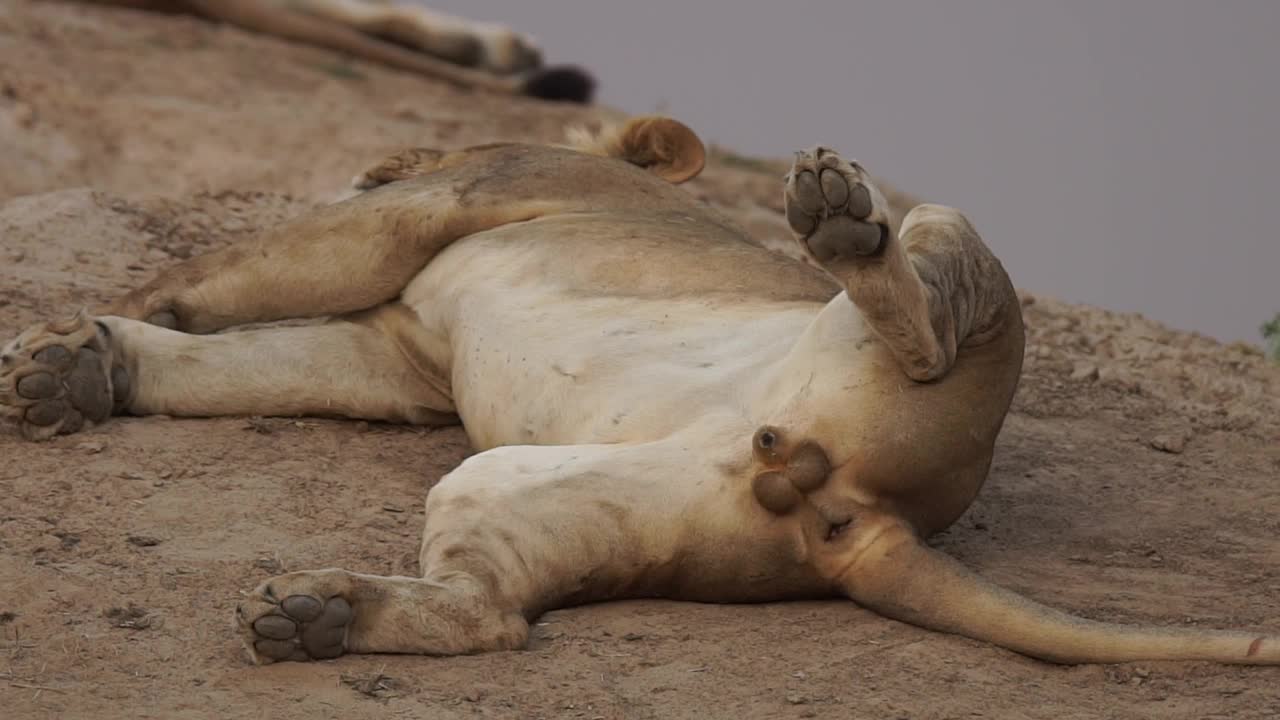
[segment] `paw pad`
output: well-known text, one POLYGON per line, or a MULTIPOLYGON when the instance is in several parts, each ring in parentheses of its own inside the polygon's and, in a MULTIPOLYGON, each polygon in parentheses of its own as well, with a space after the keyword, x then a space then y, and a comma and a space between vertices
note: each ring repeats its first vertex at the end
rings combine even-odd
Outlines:
POLYGON ((260 615, 251 621, 245 603, 238 611, 241 626, 249 632, 254 653, 260 661, 302 661, 337 657, 344 652, 348 629, 354 617, 350 604, 340 596, 324 600, 308 595, 290 595, 278 604, 272 603, 261 594, 258 599, 260 615))
POLYGON ((17 423, 23 435, 31 440, 43 440, 55 435, 76 432, 88 423, 95 424, 106 420, 126 398, 130 386, 127 373, 122 366, 113 366, 114 353, 108 328, 82 312, 70 319, 51 322, 28 329, 0 352, 0 416, 6 416, 17 423))
POLYGON ((797 154, 792 170, 787 175, 784 196, 784 207, 787 221, 811 255, 822 264, 877 255, 888 241, 887 204, 871 184, 868 176, 862 168, 845 160, 831 150, 821 147, 797 154))

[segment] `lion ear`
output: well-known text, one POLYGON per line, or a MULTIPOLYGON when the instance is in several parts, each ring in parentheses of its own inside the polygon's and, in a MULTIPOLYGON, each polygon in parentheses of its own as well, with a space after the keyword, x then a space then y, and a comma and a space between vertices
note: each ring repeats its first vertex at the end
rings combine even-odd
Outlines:
POLYGON ((620 125, 610 125, 593 131, 583 127, 572 127, 568 130, 567 145, 577 151, 593 155, 617 158, 646 169, 667 181, 679 184, 694 177, 704 168, 706 153, 703 143, 691 129, 674 119, 658 116, 635 117, 620 125))
POLYGON ((631 163, 645 168, 671 183, 682 183, 698 175, 705 165, 706 151, 702 142, 695 132, 685 125, 669 117, 649 116, 630 119, 619 131, 616 141, 619 156, 631 163))

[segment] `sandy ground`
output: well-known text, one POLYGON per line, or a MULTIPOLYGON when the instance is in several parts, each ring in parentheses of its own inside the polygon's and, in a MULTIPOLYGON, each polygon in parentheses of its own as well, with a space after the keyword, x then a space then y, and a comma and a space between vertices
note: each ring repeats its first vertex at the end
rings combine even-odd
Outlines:
MULTIPOLYGON (((457 658, 371 656, 260 668, 247 666, 229 626, 237 593, 284 569, 336 566, 373 573, 414 573, 423 494, 470 450, 463 433, 323 420, 115 420, 102 428, 35 446, 0 434, 0 716, 15 718, 472 718, 1259 718, 1280 716, 1280 669, 1244 669, 1195 662, 1057 668, 978 643, 914 629, 840 602, 732 606, 630 601, 554 612, 540 620, 528 650, 457 658)), ((175 260, 225 243, 333 197, 354 173, 389 152, 411 145, 450 146, 501 139, 557 139, 565 123, 598 121, 606 112, 457 93, 415 78, 200 22, 21 0, 0 4, 0 334, 110 298, 175 260)), ((1169 330, 1142 319, 1025 295, 1029 364, 984 495, 937 544, 1000 583, 1090 617, 1196 626, 1280 627, 1280 373, 1255 351, 1169 330)), ((767 233, 776 204, 778 167, 725 156, 692 189, 767 233)))

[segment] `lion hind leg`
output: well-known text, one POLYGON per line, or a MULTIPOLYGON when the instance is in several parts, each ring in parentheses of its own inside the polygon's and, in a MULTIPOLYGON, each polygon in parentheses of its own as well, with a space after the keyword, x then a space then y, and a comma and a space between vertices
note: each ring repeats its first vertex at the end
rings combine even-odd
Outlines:
POLYGON ((426 654, 459 654, 520 647, 527 639, 527 619, 560 604, 605 597, 635 581, 650 543, 670 537, 666 532, 652 539, 637 535, 637 503, 644 495, 615 480, 618 460, 636 452, 604 445, 501 447, 472 456, 435 486, 428 495, 421 559, 422 579, 362 576, 338 570, 303 571, 271 579, 255 590, 237 610, 236 619, 251 656, 258 662, 316 659, 347 652, 392 652, 426 654))
POLYGON ((415 5, 386 2, 368 2, 360 0, 291 0, 290 9, 338 22, 373 36, 386 39, 462 66, 479 68, 501 74, 523 72, 539 68, 542 63, 542 51, 532 39, 505 26, 468 20, 415 5))
POLYGON ((477 583, 461 575, 442 582, 427 579, 366 575, 335 569, 292 572, 264 581, 237 606, 235 620, 250 659, 257 664, 327 659, 346 653, 401 653, 435 655, 451 655, 490 650, 517 649, 526 643, 529 624, 519 613, 498 609, 477 583))
POLYGON ((1018 300, 1005 271, 961 212, 939 205, 919 205, 907 214, 898 233, 893 232, 891 207, 863 168, 823 146, 798 153, 784 188, 785 217, 805 252, 844 287, 847 295, 880 338, 888 345, 905 375, 922 383, 940 379, 952 368, 960 347, 989 344, 998 339, 1008 339, 998 351, 1008 358, 1009 375, 1016 377, 1020 362, 1022 328, 1018 300))
MULTIPOLYGON (((439 55, 406 46, 422 43, 421 31, 432 23, 405 23, 402 9, 389 27, 394 28, 391 42, 382 38, 389 34, 363 31, 358 26, 368 24, 342 12, 349 3, 338 0, 301 0, 312 12, 255 0, 185 0, 183 7, 202 16, 253 31, 318 46, 446 82, 458 87, 502 94, 522 94, 549 100, 589 103, 594 93, 595 82, 589 73, 572 66, 540 68, 541 54, 531 42, 510 31, 477 33, 472 31, 436 33, 432 42, 439 55), (464 67, 460 62, 474 58, 482 64, 478 67, 464 67), (478 42, 481 52, 476 55, 474 42, 478 42), (416 42, 404 42, 410 33, 416 42)), ((374 24, 387 29, 387 22, 380 21, 374 24)))
POLYGON ((186 0, 187 6, 200 15, 249 30, 330 49, 444 81, 460 87, 510 94, 523 92, 521 79, 501 77, 488 72, 462 67, 447 60, 427 55, 364 33, 349 24, 337 20, 255 0, 186 0))

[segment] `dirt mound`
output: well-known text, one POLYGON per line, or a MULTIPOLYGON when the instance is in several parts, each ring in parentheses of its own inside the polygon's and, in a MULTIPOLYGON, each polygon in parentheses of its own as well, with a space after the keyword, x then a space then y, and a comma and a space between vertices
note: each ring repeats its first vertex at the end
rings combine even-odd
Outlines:
MULTIPOLYGON (((245 665, 229 624, 237 593, 282 570, 334 565, 365 572, 413 574, 425 491, 469 452, 463 433, 346 422, 272 419, 175 420, 157 417, 117 421, 91 432, 34 446, 0 434, 0 708, 12 718, 432 717, 659 718, 1276 717, 1280 712, 1279 671, 1196 663, 1060 668, 974 642, 917 630, 840 602, 737 606, 628 602, 554 612, 540 620, 528 651, 445 659, 379 656, 256 668, 245 665)), ((408 145, 450 146, 504 139, 554 140, 568 122, 600 122, 608 112, 454 92, 412 77, 201 22, 54 3, 11 0, 0 7, 0 336, 114 296, 174 260, 218 246, 332 198, 364 166, 408 145)), ((986 490, 970 512, 936 543, 999 583, 1091 617, 1208 626, 1280 628, 1280 372, 1247 346, 1226 347, 1146 320, 1025 296, 1029 363, 986 490)), ((693 190, 766 234, 776 225, 778 168, 722 153, 693 190)))

